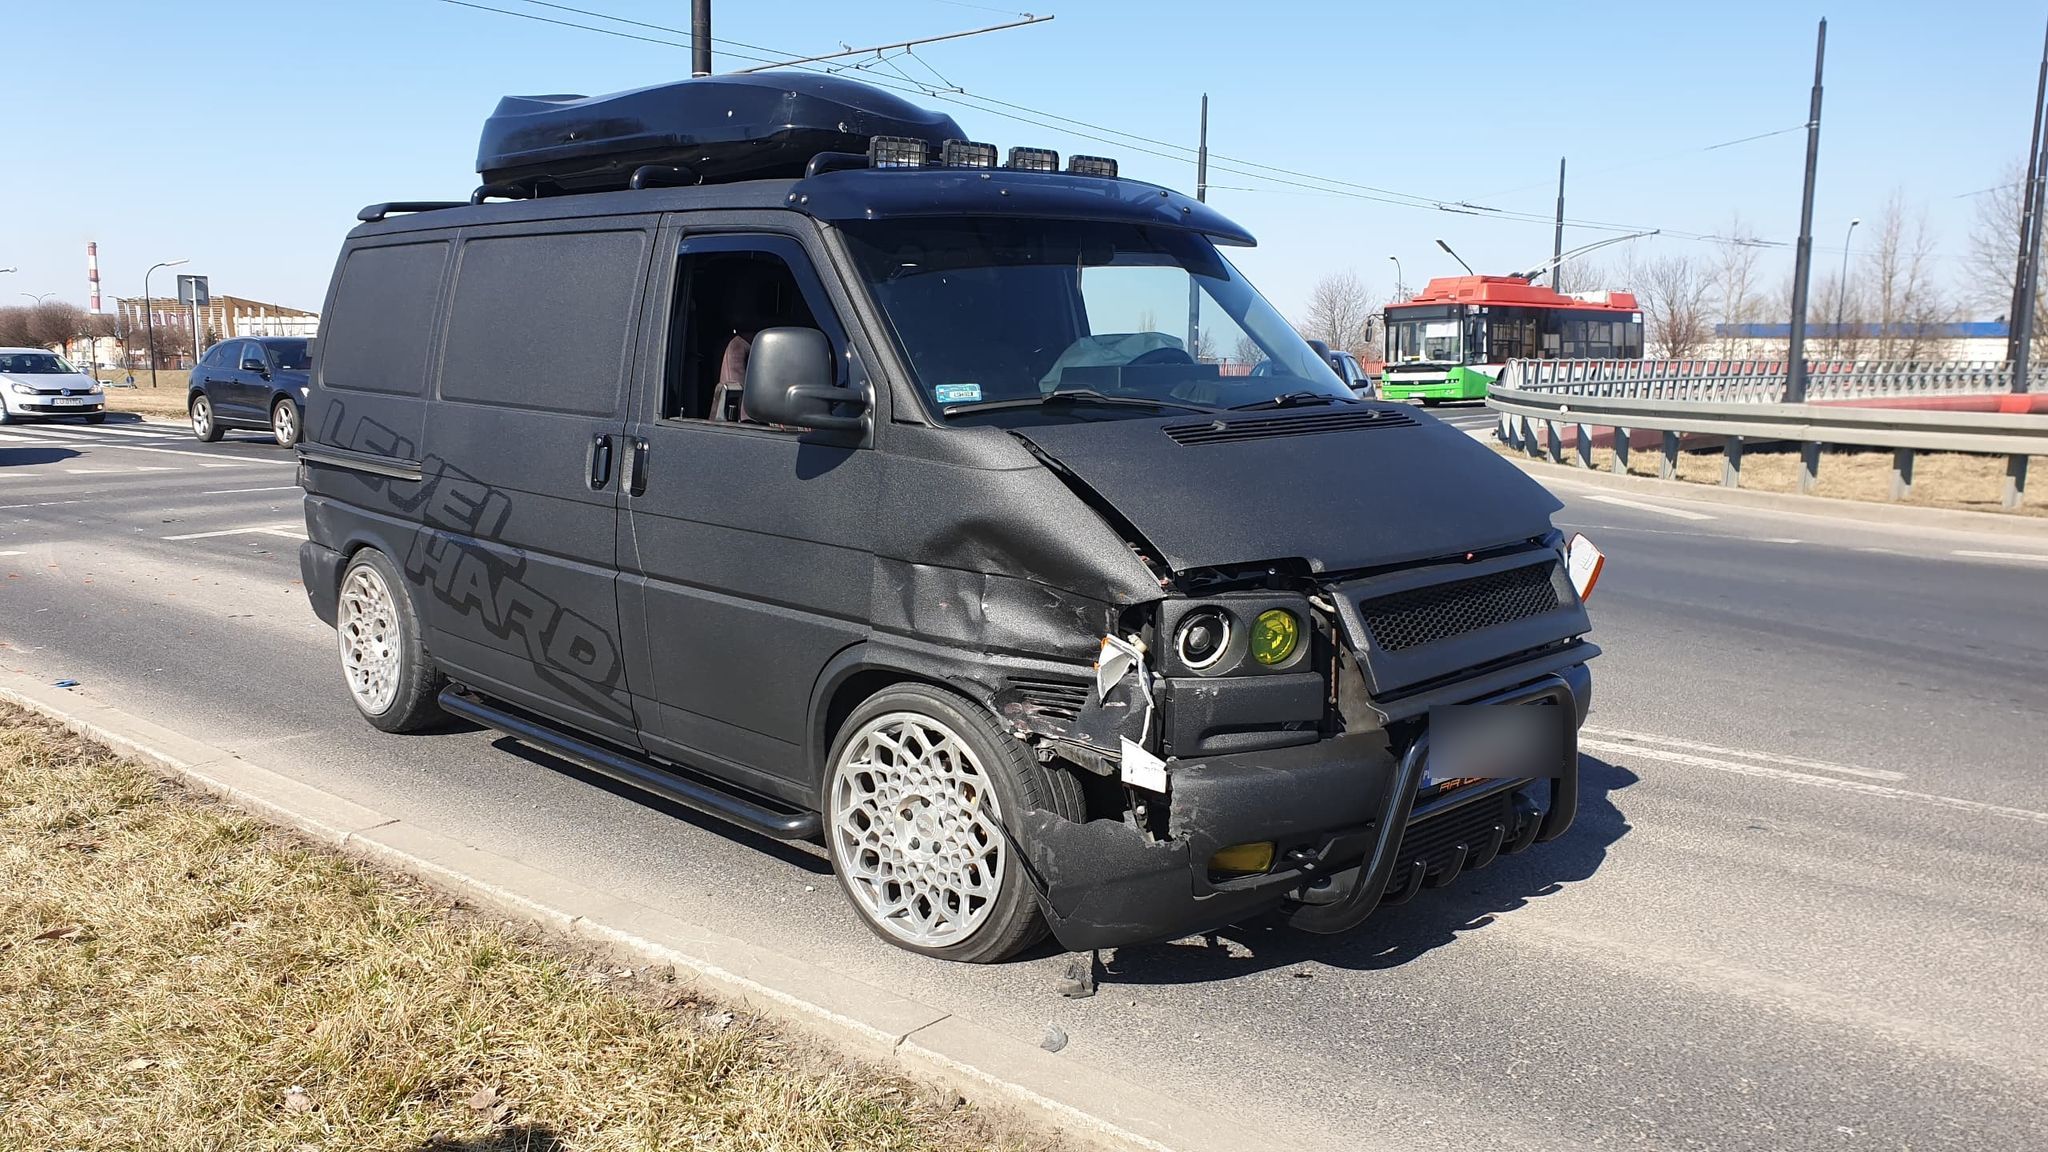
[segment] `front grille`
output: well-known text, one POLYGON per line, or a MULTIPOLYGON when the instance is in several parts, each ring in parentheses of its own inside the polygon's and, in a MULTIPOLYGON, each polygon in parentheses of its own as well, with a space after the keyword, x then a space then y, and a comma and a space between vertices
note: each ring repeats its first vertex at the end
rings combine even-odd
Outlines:
POLYGON ((1554 578, 1555 562, 1547 562, 1456 581, 1394 593, 1360 602, 1359 613, 1376 646, 1383 651, 1398 652, 1556 610, 1561 606, 1554 578))
POLYGON ((1069 721, 1074 720, 1087 702, 1089 688, 1084 684, 1046 679, 1014 677, 1009 681, 1015 698, 1035 711, 1069 721))
POLYGON ((1474 855, 1491 843, 1494 826, 1499 825, 1509 837, 1515 832, 1511 796, 1504 795, 1464 805, 1410 826, 1405 830, 1396 862, 1395 881, 1399 882, 1418 860, 1424 864, 1426 873, 1439 873, 1449 864, 1461 843, 1474 855))
POLYGON ((1363 409, 1323 410, 1252 418, 1228 419, 1220 418, 1206 422, 1168 426, 1163 431, 1176 442, 1185 446, 1236 442, 1335 432, 1413 426, 1417 421, 1410 415, 1395 409, 1363 409))

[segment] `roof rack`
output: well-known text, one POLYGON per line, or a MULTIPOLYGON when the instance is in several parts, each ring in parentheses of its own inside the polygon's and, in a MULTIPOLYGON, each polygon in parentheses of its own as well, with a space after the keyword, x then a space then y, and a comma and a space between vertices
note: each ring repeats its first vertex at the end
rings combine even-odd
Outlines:
POLYGON ((372 204, 360 210, 357 215, 358 220, 365 223, 380 221, 393 214, 426 212, 467 206, 467 201, 397 201, 372 204))

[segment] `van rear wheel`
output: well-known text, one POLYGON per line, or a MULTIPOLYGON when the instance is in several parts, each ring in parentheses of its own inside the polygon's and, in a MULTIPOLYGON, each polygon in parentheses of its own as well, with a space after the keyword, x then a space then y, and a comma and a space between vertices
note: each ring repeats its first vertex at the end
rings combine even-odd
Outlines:
POLYGON ((883 690, 859 706, 846 720, 833 744, 826 784, 826 841, 841 887, 864 923, 890 944, 929 956, 972 963, 991 963, 1008 958, 1045 936, 1045 923, 1015 836, 1026 812, 1039 807, 1076 820, 1084 814, 1079 784, 1069 774, 1038 764, 1023 744, 1001 731, 981 709, 953 693, 918 683, 883 690))
POLYGON ((367 547, 353 555, 341 578, 336 615, 336 626, 341 666, 352 699, 366 720, 383 731, 398 733, 419 731, 445 719, 437 698, 445 681, 424 648, 418 615, 394 565, 381 551, 367 547))

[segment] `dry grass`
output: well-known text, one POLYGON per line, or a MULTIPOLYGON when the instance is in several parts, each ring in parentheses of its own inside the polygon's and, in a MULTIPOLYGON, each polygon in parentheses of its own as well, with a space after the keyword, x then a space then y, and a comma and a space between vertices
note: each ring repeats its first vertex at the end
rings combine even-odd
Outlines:
POLYGON ((127 1149, 785 1149, 957 1149, 1019 1146, 953 1100, 884 1073, 853 1066, 718 1009, 660 973, 625 976, 610 962, 453 909, 441 898, 178 788, 15 709, 0 704, 0 1148, 127 1149))
MULTIPOLYGON (((1915 462, 1911 497, 1901 504, 2006 513, 2000 504, 2006 458, 1952 453, 1920 453, 1915 462)), ((1823 451, 1814 495, 1871 502, 1889 502, 1892 456, 1889 450, 1841 451, 1823 451)), ((1741 458, 1740 487, 1752 491, 1797 492, 1800 458, 1795 448, 1765 450, 1750 448, 1741 458)), ((1718 451, 1680 453, 1677 478, 1682 482, 1719 486, 1722 481, 1724 455, 1718 451)), ((2015 515, 2048 516, 2048 501, 2039 493, 2048 482, 2048 457, 2030 457, 2028 477, 2033 490, 2015 515)), ((1657 477, 1662 453, 1638 438, 1629 458, 1630 475, 1657 477)), ((1612 450, 1595 447, 1592 466, 1598 471, 1611 471, 1612 450)), ((1495 450, 1522 458, 1523 454, 1496 441, 1495 450)), ((1566 461, 1576 462, 1575 452, 1567 444, 1566 461)))
MULTIPOLYGON (((151 387, 147 371, 136 373, 137 387, 106 387, 105 392, 108 411, 134 413, 151 416, 183 418, 186 414, 188 372, 180 370, 159 370, 157 387, 151 387)), ((101 374, 112 379, 111 374, 101 374)))

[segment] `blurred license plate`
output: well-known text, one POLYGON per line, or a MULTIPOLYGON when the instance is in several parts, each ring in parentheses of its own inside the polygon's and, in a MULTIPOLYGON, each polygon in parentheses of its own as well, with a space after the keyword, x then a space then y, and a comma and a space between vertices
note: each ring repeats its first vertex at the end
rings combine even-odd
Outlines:
POLYGON ((81 406, 87 404, 88 400, 82 397, 57 397, 52 399, 54 404, 62 406, 81 406))
POLYGON ((1453 705, 1430 709, 1429 744, 1422 786, 1446 791, 1490 780, 1555 776, 1562 761, 1564 708, 1548 705, 1453 705))

